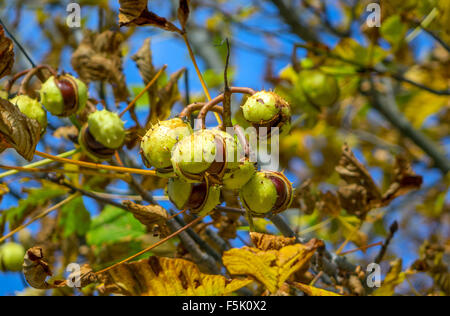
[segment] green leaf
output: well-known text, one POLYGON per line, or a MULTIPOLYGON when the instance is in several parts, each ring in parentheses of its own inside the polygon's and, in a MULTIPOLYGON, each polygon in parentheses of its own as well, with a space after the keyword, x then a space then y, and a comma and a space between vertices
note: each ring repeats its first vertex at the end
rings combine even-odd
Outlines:
POLYGON ((19 206, 11 208, 5 211, 6 217, 6 221, 9 222, 10 229, 13 229, 19 226, 26 218, 29 215, 33 212, 38 208, 43 206, 51 200, 63 195, 67 192, 65 190, 58 187, 46 186, 45 187, 36 189, 32 189, 30 190, 27 198, 19 201, 19 206))
POLYGON ((394 50, 401 46, 407 32, 408 28, 402 21, 400 15, 393 15, 386 19, 383 23, 381 29, 381 33, 384 38, 391 44, 394 50))
POLYGON ((383 60, 389 53, 378 46, 372 47, 364 47, 357 42, 353 39, 343 39, 336 47, 334 50, 334 53, 341 57, 355 62, 360 65, 365 66, 372 66, 377 64, 383 60))
POLYGON ((63 227, 63 237, 67 238, 76 233, 79 236, 84 236, 89 230, 91 219, 90 214, 85 207, 82 197, 78 197, 65 205, 61 209, 61 217, 59 221, 59 226, 63 227))
POLYGON ((135 219, 133 215, 121 209, 110 206, 107 206, 100 215, 92 220, 90 228, 87 234, 87 241, 89 245, 97 246, 108 245, 118 242, 131 241, 143 236, 146 232, 145 226, 135 219))
MULTIPOLYGON (((149 97, 147 93, 145 93, 136 103, 136 108, 148 108, 149 102, 149 97)), ((132 85, 131 87, 131 91, 133 95, 133 98, 139 94, 145 87, 144 85, 132 85)))

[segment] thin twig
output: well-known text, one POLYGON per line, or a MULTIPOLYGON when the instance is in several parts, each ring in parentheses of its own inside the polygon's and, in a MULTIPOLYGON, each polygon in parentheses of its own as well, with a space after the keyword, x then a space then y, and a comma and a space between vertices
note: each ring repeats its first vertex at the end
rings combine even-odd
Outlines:
MULTIPOLYGON (((215 98, 204 105, 198 116, 198 119, 200 119, 202 123, 202 129, 206 129, 206 117, 209 111, 216 105, 224 101, 226 95, 222 94, 215 98)), ((236 93, 240 93, 252 95, 256 93, 256 91, 250 88, 244 87, 230 87, 230 91, 232 94, 236 93)))
MULTIPOLYGON (((50 159, 45 159, 40 161, 39 161, 23 166, 23 168, 35 168, 44 166, 54 162, 54 160, 50 159)), ((80 151, 80 149, 75 149, 58 155, 57 157, 62 158, 66 158, 74 155, 80 151)), ((19 173, 19 170, 13 170, 0 174, 0 179, 9 176, 19 173)))
POLYGON ((80 195, 77 193, 72 195, 60 202, 51 207, 43 212, 36 216, 27 223, 20 226, 10 232, 6 235, 0 238, 0 243, 32 224, 38 220, 46 216, 55 210, 59 208, 68 203, 80 195))
POLYGON ((141 92, 134 98, 132 102, 130 102, 126 108, 121 112, 119 116, 122 117, 127 112, 134 107, 138 100, 146 93, 148 89, 150 89, 154 83, 155 83, 165 70, 167 67, 167 65, 164 65, 153 78, 141 92))
POLYGON ((231 53, 230 48, 230 44, 228 38, 226 40, 227 50, 227 54, 224 73, 224 83, 225 85, 224 92, 223 109, 224 107, 223 114, 223 118, 224 124, 223 123, 223 128, 225 131, 227 127, 231 127, 233 126, 232 122, 231 113, 231 97, 232 95, 228 79, 228 71, 230 60, 230 55, 231 53))
POLYGON ((375 263, 380 264, 383 259, 392 240, 399 228, 398 222, 397 221, 393 221, 395 222, 390 226, 390 231, 388 236, 383 244, 382 248, 377 256, 374 261, 375 263))
POLYGON ((14 41, 16 45, 22 52, 33 68, 37 66, 36 65, 24 48, 11 32, 10 33, 8 29, 1 19, 0 18, 0 23, 3 27, 5 31, 11 38, 14 41))
POLYGON ((332 52, 329 48, 324 49, 319 47, 303 44, 296 44, 294 47, 303 48, 312 52, 319 55, 326 55, 326 56, 343 62, 357 67, 360 72, 365 73, 369 73, 373 72, 378 74, 378 75, 391 77, 401 82, 407 83, 416 87, 434 94, 443 96, 450 95, 450 90, 437 90, 429 87, 422 84, 406 78, 401 74, 397 73, 393 73, 379 67, 380 66, 373 66, 363 65, 355 61, 341 56, 332 52))
MULTIPOLYGON (((200 81, 203 89, 208 101, 212 101, 210 100, 212 99, 205 82, 202 74, 197 63, 196 58, 188 39, 186 31, 182 36, 188 50, 191 59, 200 81)), ((216 119, 219 125, 223 124, 222 123, 222 120, 219 115, 215 112, 216 119)))
POLYGON ((390 95, 382 95, 376 88, 375 82, 373 78, 371 78, 371 88, 370 97, 372 102, 372 106, 379 112, 394 126, 404 135, 409 138, 429 156, 433 159, 435 166, 441 170, 446 175, 450 170, 450 161, 445 155, 438 145, 436 144, 424 134, 414 128, 411 124, 398 109, 394 96, 390 95))
POLYGON ((93 199, 97 201, 102 203, 111 205, 118 208, 122 209, 126 211, 130 211, 128 209, 120 203, 115 202, 111 200, 91 192, 75 186, 69 183, 63 179, 58 178, 48 177, 49 180, 60 185, 64 186, 85 196, 93 199))
POLYGON ((156 172, 153 170, 149 170, 130 168, 118 167, 107 165, 92 163, 63 158, 58 157, 42 152, 36 151, 35 154, 41 157, 49 159, 55 161, 63 163, 71 164, 80 166, 93 169, 100 169, 114 171, 121 173, 139 174, 144 175, 150 175, 155 176, 156 172))
POLYGON ((199 217, 177 231, 156 243, 141 251, 136 254, 125 259, 111 266, 100 271, 96 272, 96 274, 102 274, 118 266, 136 258, 163 244, 169 240, 175 237, 182 232, 193 226, 202 220, 205 217, 199 217))
POLYGON ((344 252, 340 252, 339 254, 340 256, 344 256, 350 254, 360 251, 364 251, 371 248, 378 246, 382 246, 383 244, 383 242, 377 242, 372 244, 360 247, 344 252))

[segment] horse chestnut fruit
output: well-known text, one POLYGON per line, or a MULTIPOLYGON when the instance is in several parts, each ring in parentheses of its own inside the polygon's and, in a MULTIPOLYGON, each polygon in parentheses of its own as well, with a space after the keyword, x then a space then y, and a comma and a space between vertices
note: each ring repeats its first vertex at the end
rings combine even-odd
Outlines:
POLYGON ((292 184, 282 173, 265 171, 263 172, 257 172, 253 177, 241 190, 240 195, 240 199, 244 207, 254 216, 264 216, 271 211, 275 214, 285 211, 291 204, 293 200, 293 191, 292 184))
POLYGON ((246 159, 244 162, 240 163, 238 167, 234 169, 229 171, 224 175, 223 180, 223 187, 228 190, 238 190, 248 183, 253 176, 256 172, 256 164, 246 159))
POLYGON ((236 138, 225 132, 218 130, 199 130, 190 136, 184 138, 176 144, 173 150, 171 159, 174 171, 180 178, 187 182, 202 182, 205 176, 211 176, 220 182, 226 171, 234 169, 239 166, 239 154, 241 146, 236 138))
POLYGON ((82 111, 86 105, 88 97, 88 93, 86 85, 80 80, 73 77, 73 76, 65 74, 57 77, 51 76, 42 86, 40 92, 41 101, 44 106, 51 114, 62 117, 67 117, 82 111))
POLYGON ((15 243, 11 242, 5 244, 0 247, 0 271, 6 271, 17 272, 22 270, 22 266, 24 261, 25 251, 24 247, 20 244, 15 243))
POLYGON ((300 73, 297 85, 299 85, 307 101, 317 108, 330 107, 336 103, 339 98, 340 94, 340 89, 337 81, 335 77, 327 74, 322 71, 318 70, 305 70, 300 73))
POLYGON ((260 128, 267 128, 267 138, 270 138, 272 132, 271 128, 280 127, 280 134, 284 134, 290 130, 291 112, 291 108, 288 102, 286 101, 277 94, 269 91, 260 91, 249 97, 242 107, 244 118, 254 126, 260 136, 265 136, 260 133, 260 128))
POLYGON ((16 105, 22 113, 31 119, 35 120, 40 124, 41 128, 42 135, 45 131, 47 126, 47 114, 38 100, 33 99, 26 95, 19 95, 14 98, 10 100, 11 103, 16 105))
POLYGON ((168 188, 168 196, 171 201, 178 209, 183 210, 187 209, 196 214, 202 216, 207 214, 213 210, 220 202, 221 188, 217 185, 209 185, 208 182, 196 183, 188 183, 176 178, 169 179, 168 188))
POLYGON ((102 110, 93 113, 88 117, 88 121, 82 129, 79 135, 79 144, 88 156, 95 160, 105 160, 109 159, 114 155, 115 151, 123 146, 126 134, 123 121, 121 119, 117 114, 106 110, 102 110))
POLYGON ((171 160, 172 149, 182 139, 192 134, 192 129, 190 125, 179 118, 174 118, 174 119, 163 121, 151 127, 141 141, 141 152, 144 163, 147 167, 155 167, 159 176, 170 177, 174 175, 171 160))

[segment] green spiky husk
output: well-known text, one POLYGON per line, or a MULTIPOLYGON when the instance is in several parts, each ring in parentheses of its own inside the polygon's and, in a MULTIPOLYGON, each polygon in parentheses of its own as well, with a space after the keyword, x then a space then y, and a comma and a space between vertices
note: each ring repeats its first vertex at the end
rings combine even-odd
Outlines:
POLYGON ((294 194, 293 193, 292 183, 280 172, 263 171, 261 172, 257 172, 249 182, 244 186, 240 192, 240 200, 248 212, 257 217, 263 217, 270 212, 277 214, 286 210, 292 203, 294 194))
POLYGON ((96 141, 100 143, 106 147, 112 149, 118 149, 123 146, 126 134, 124 126, 124 123, 119 116, 115 113, 105 110, 97 111, 91 114, 88 119, 88 124, 89 130, 92 135, 96 141))
POLYGON ((14 98, 10 100, 11 103, 17 105, 21 112, 28 117, 37 121, 40 125, 42 129, 41 134, 45 132, 47 125, 47 114, 41 104, 36 100, 31 98, 26 95, 19 95, 14 98))
POLYGON ((255 164, 247 160, 240 164, 237 168, 227 171, 223 178, 223 185, 225 189, 230 190, 239 190, 249 182, 255 173, 256 169, 255 164))
POLYGON ((168 184, 167 191, 170 200, 178 209, 183 210, 189 208, 192 213, 198 214, 201 216, 205 215, 211 212, 216 206, 220 204, 221 190, 220 186, 216 185, 212 185, 206 184, 207 190, 207 194, 204 199, 200 206, 196 207, 189 207, 188 205, 192 195, 194 183, 189 183, 177 178, 170 179, 168 184))
POLYGON ((270 139, 272 134, 272 128, 279 127, 281 135, 289 132, 292 113, 289 103, 277 94, 270 91, 261 91, 248 98, 247 100, 242 108, 244 118, 254 126, 257 130, 258 136, 264 139, 270 139), (267 128, 267 135, 263 135, 260 128, 267 128))
MULTIPOLYGON (((178 118, 173 119, 161 122, 151 127, 141 141, 141 147, 143 159, 147 167, 154 167, 157 169, 165 169, 172 167, 171 158, 173 147, 185 137, 192 134, 192 129, 189 124, 178 118)), ((161 172, 161 175, 167 176, 165 172, 161 172)))
POLYGON ((219 130, 200 130, 188 137, 183 138, 174 148, 172 154, 171 161, 175 172, 179 177, 188 182, 200 182, 206 173, 212 174, 218 178, 222 178, 226 170, 235 168, 239 165, 238 154, 240 146, 236 138, 226 133, 219 130), (216 157, 218 147, 224 155, 221 158, 222 162, 217 162, 216 157))

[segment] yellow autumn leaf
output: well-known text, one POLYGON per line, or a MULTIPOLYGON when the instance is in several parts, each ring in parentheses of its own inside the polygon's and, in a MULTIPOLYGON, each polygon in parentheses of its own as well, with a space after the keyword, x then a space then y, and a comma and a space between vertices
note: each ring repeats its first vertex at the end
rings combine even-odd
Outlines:
POLYGON ((230 280, 220 275, 209 275, 201 273, 198 268, 194 263, 181 259, 161 258, 153 256, 148 259, 141 260, 136 262, 122 264, 110 271, 105 276, 107 280, 104 286, 109 289, 109 293, 131 296, 217 296, 228 295, 252 282, 252 279, 234 279, 230 280))
POLYGON ((342 296, 335 293, 322 289, 321 289, 311 286, 295 282, 296 283, 293 283, 294 286, 309 296, 342 296))
POLYGON ((391 263, 391 268, 385 279, 382 284, 383 285, 372 294, 375 296, 393 296, 395 293, 395 288, 399 285, 404 282, 406 276, 404 272, 402 272, 402 259, 398 259, 391 263))
POLYGON ((284 247, 279 250, 271 250, 263 251, 257 248, 245 247, 238 249, 232 249, 224 253, 223 258, 223 262, 227 269, 231 275, 243 275, 252 277, 261 283, 272 293, 276 293, 284 283, 292 274, 308 265, 309 261, 317 249, 324 246, 323 242, 317 239, 313 239, 306 244, 297 244, 284 247))
POLYGON ((426 92, 420 92, 413 97, 408 103, 404 111, 405 116, 409 119, 415 128, 421 128, 424 123, 428 117, 438 112, 446 107, 450 109, 450 102, 447 96, 440 96, 426 92))

